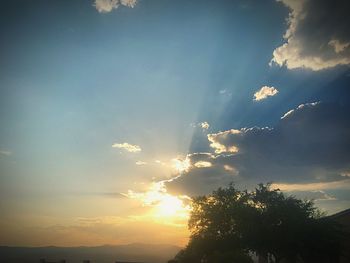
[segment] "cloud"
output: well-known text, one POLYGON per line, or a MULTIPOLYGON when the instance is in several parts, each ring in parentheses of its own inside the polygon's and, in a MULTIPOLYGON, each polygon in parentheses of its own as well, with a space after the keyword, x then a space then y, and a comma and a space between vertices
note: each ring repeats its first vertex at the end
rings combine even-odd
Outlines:
POLYGON ((12 154, 12 152, 10 151, 0 150, 0 155, 9 156, 13 155, 12 154))
POLYGON ((160 160, 155 160, 154 162, 157 164, 164 166, 166 166, 166 163, 160 160))
POLYGON ((304 199, 317 201, 328 200, 328 201, 333 200, 337 200, 334 196, 329 194, 324 191, 320 190, 316 190, 318 191, 301 191, 289 192, 286 194, 290 195, 295 196, 300 199, 304 199))
POLYGON ((209 123, 205 121, 206 122, 203 122, 199 124, 201 128, 206 130, 210 127, 209 123))
POLYGON ((148 162, 141 161, 136 161, 135 164, 140 166, 148 164, 146 163, 148 162))
POLYGON ((137 0, 120 0, 120 3, 125 6, 128 7, 134 8, 136 6, 137 2, 137 0))
POLYGON ((126 142, 122 143, 116 143, 112 145, 113 148, 117 148, 126 150, 126 151, 134 153, 141 152, 141 147, 137 145, 133 145, 126 142))
POLYGON ((118 192, 102 192, 98 193, 95 193, 95 195, 106 197, 113 198, 124 198, 125 196, 118 192))
POLYGON ((106 13, 110 12, 114 9, 116 9, 121 5, 132 8, 136 6, 137 2, 137 0, 95 0, 95 1, 94 5, 98 12, 102 13, 106 13))
POLYGON ((336 181, 330 182, 325 182, 307 183, 291 184, 293 183, 288 184, 284 183, 276 183, 272 184, 272 188, 277 188, 284 191, 318 191, 334 189, 346 189, 350 188, 350 179, 345 179, 343 180, 336 181))
POLYGON ((350 21, 349 10, 350 12, 350 2, 345 0, 336 0, 332 1, 326 0, 277 0, 289 8, 290 11, 288 19, 288 28, 284 35, 285 43, 274 50, 271 62, 281 66, 285 65, 288 69, 303 68, 307 68, 316 71, 334 67, 338 65, 346 65, 350 64, 350 32, 348 28, 350 21))
POLYGON ((196 123, 191 123, 190 126, 194 128, 198 127, 204 130, 208 130, 210 126, 208 122, 206 121, 202 122, 196 123))
MULTIPOLYGON (((308 191, 325 190, 331 188, 340 187, 349 180, 350 162, 350 124, 348 120, 348 109, 339 105, 316 102, 302 104, 290 111, 273 128, 263 127, 257 127, 237 129, 233 129, 207 135, 209 144, 215 153, 192 153, 187 156, 191 164, 188 170, 170 182, 165 183, 170 192, 184 193, 190 196, 208 193, 220 186, 224 186, 233 181, 243 187, 252 187, 261 182, 274 182, 284 190, 301 190, 308 191), (204 168, 192 165, 192 164, 209 162, 212 166, 204 168)), ((350 188, 350 183, 345 186, 350 188)))
POLYGON ((206 194, 219 187, 226 186, 231 182, 237 179, 238 172, 230 165, 226 155, 215 155, 211 153, 193 153, 186 156, 189 161, 192 164, 187 171, 172 179, 165 182, 166 187, 169 193, 176 194, 184 194, 189 196, 193 196, 206 194))
POLYGON ((221 89, 223 90, 219 90, 219 95, 229 97, 233 96, 232 95, 232 94, 229 90, 225 89, 221 89))
POLYGON ((181 173, 185 172, 189 170, 191 166, 191 162, 189 158, 185 157, 187 158, 174 158, 171 160, 172 164, 172 166, 177 172, 181 173))
POLYGON ((199 161, 195 163, 194 166, 198 168, 207 168, 212 166, 212 163, 207 161, 199 161))
POLYGON ((219 154, 225 152, 235 153, 238 152, 238 149, 235 145, 227 146, 219 141, 223 140, 221 139, 225 139, 228 137, 233 134, 237 134, 237 135, 241 134, 241 131, 240 130, 232 129, 227 131, 217 133, 215 134, 208 134, 207 137, 210 143, 210 147, 215 149, 215 153, 219 154))
POLYGON ((259 101, 265 99, 269 97, 274 96, 278 93, 278 90, 276 88, 267 86, 264 86, 254 94, 254 101, 259 101))
POLYGON ((315 106, 321 102, 311 102, 313 103, 309 103, 301 104, 295 109, 290 110, 284 114, 281 118, 282 119, 284 119, 292 115, 296 110, 301 109, 305 107, 311 107, 315 106))

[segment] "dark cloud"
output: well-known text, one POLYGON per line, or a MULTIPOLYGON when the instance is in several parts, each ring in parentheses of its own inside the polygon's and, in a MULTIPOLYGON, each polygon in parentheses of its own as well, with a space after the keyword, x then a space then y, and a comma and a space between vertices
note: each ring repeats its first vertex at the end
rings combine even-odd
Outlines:
POLYGON ((320 70, 333 67, 339 65, 345 65, 350 64, 350 33, 349 29, 350 21, 350 2, 347 0, 336 0, 332 1, 326 0, 278 0, 288 7, 290 10, 288 21, 288 28, 284 36, 286 42, 282 45, 274 50, 272 61, 280 65, 286 65, 289 69, 298 68, 308 68, 312 70, 320 70))
POLYGON ((333 182, 349 178, 343 175, 350 170, 350 125, 348 119, 348 109, 339 105, 319 103, 308 103, 299 106, 284 116, 274 128, 261 128, 257 127, 226 131, 207 135, 211 146, 217 154, 204 153, 188 155, 192 165, 188 172, 167 184, 169 191, 182 192, 192 195, 207 193, 218 187, 233 181, 241 185, 250 186, 260 182, 303 183, 333 182), (200 161, 211 162, 211 167, 199 168, 193 165, 200 161))

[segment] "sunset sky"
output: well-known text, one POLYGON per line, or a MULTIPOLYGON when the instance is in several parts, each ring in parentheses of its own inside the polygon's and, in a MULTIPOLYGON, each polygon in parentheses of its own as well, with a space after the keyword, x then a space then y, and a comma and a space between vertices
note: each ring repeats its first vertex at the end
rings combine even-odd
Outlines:
POLYGON ((350 207, 350 33, 349 0, 307 0, 201 0, 12 0, 1 1, 0 18, 0 245, 23 246, 65 246, 123 244, 137 242, 185 245, 188 239, 187 220, 192 196, 202 195, 233 182, 241 189, 252 189, 259 183, 273 182, 273 186, 301 198, 313 198, 318 207, 330 214, 350 207))

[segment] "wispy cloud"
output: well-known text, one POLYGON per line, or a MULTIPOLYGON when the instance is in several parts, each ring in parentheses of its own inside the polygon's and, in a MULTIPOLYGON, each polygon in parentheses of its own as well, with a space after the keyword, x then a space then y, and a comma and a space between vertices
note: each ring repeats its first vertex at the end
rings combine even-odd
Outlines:
POLYGON ((95 1, 94 5, 98 12, 102 13, 106 13, 110 12, 114 9, 117 9, 120 5, 132 8, 136 6, 137 2, 137 0, 95 0, 95 1))
POLYGON ((267 86, 263 86, 261 89, 256 92, 255 92, 253 101, 259 101, 265 99, 269 97, 274 96, 278 93, 278 90, 276 88, 267 86))
POLYGON ((129 152, 135 153, 140 152, 142 151, 141 147, 137 145, 133 145, 126 142, 122 143, 116 143, 112 145, 113 148, 117 148, 125 150, 129 152))
POLYGON ((0 151, 0 155, 3 155, 8 156, 12 155, 12 152, 11 151, 1 150, 0 151))
POLYGON ((346 189, 350 187, 350 179, 344 179, 346 180, 342 180, 330 182, 326 182, 306 183, 295 184, 289 183, 291 184, 285 183, 275 183, 271 186, 274 188, 277 188, 284 191, 318 191, 334 189, 346 189))
POLYGON ((313 107, 317 105, 322 102, 314 102, 310 103, 300 104, 296 109, 292 109, 285 113, 281 118, 282 119, 284 119, 290 116, 297 110, 303 109, 305 107, 313 107))
POLYGON ((139 166, 146 165, 147 163, 148 162, 140 161, 136 161, 135 164, 139 166))
POLYGON ((322 190, 318 190, 314 191, 297 191, 287 192, 288 196, 289 195, 295 196, 302 199, 305 199, 317 201, 322 201, 326 200, 328 201, 332 200, 336 200, 338 199, 334 196, 329 194, 322 190))
POLYGON ((166 166, 166 163, 162 161, 157 159, 157 160, 154 161, 155 163, 163 166, 166 166))

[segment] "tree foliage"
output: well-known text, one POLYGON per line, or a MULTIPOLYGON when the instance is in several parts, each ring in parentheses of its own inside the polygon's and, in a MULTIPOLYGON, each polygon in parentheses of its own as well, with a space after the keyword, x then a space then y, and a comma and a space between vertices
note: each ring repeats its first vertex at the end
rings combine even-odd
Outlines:
POLYGON ((312 201, 298 199, 293 196, 286 196, 281 191, 271 189, 269 184, 261 184, 253 191, 240 191, 231 184, 226 188, 220 188, 209 195, 193 198, 191 215, 188 223, 191 234, 190 240, 186 248, 179 252, 172 262, 187 263, 206 262, 211 263, 252 262, 251 255, 254 253, 262 257, 269 258, 274 262, 279 262, 283 260, 289 262, 335 262, 341 251, 340 243, 341 233, 339 226, 321 214, 312 201))

